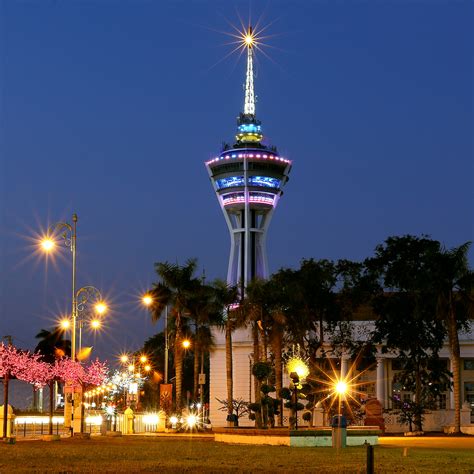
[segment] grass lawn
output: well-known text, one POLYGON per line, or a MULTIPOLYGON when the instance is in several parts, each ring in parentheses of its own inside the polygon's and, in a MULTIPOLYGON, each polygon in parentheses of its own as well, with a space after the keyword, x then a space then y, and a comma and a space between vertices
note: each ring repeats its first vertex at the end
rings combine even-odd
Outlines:
MULTIPOLYGON (((14 445, 0 444, 0 473, 33 473, 54 472, 61 473, 92 472, 126 473, 135 472, 158 472, 163 473, 178 472, 274 472, 365 473, 365 449, 357 447, 347 448, 338 452, 330 448, 304 448, 228 445, 203 440, 129 437, 117 438, 94 438, 90 440, 76 440, 64 439, 59 442, 25 441, 18 442, 14 445)), ((407 457, 403 455, 403 448, 378 446, 375 450, 375 471, 379 473, 406 473, 421 472, 440 473, 471 472, 474 468, 474 451, 459 449, 443 449, 409 448, 407 457)))

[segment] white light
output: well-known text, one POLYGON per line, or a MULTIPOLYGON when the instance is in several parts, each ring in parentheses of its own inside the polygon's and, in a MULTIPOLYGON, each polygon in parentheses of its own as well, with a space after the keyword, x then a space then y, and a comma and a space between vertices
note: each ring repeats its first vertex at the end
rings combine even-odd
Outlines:
POLYGON ((98 415, 96 416, 90 416, 86 417, 85 422, 85 423, 90 425, 99 426, 101 425, 103 420, 102 417, 103 416, 98 415))
POLYGON ((187 425, 191 428, 195 426, 197 422, 197 417, 194 415, 188 415, 187 420, 186 418, 187 425))
POLYGON ((171 416, 169 420, 170 422, 173 426, 177 424, 178 422, 178 418, 175 416, 171 416))
MULTIPOLYGON (((49 423, 49 417, 47 416, 26 416, 24 417, 16 417, 14 421, 16 425, 25 424, 45 424, 49 423)), ((56 423, 60 424, 64 423, 64 417, 53 416, 52 420, 53 424, 57 424, 56 423)))
POLYGON ((159 415, 157 414, 148 414, 143 416, 143 422, 147 425, 157 425, 159 421, 159 415))
POLYGON ((114 415, 115 411, 115 408, 112 406, 110 405, 106 407, 106 413, 109 415, 114 415))

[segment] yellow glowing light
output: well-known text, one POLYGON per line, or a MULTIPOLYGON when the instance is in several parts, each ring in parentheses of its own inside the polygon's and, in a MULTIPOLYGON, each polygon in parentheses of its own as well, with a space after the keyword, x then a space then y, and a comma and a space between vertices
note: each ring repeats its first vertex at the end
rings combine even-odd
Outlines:
POLYGON ((254 37, 250 34, 247 34, 245 37, 245 42, 247 46, 252 46, 254 41, 254 37))
POLYGON ((44 251, 48 252, 52 250, 55 246, 55 242, 50 238, 44 238, 41 242, 41 246, 44 251))
POLYGON ((128 370, 131 372, 132 372, 136 369, 135 368, 133 364, 131 364, 128 366, 128 370))
POLYGON ((191 344, 189 340, 185 339, 187 340, 183 340, 182 343, 183 348, 187 349, 189 348, 191 344))
POLYGON ((145 306, 151 306, 151 305, 153 302, 153 298, 148 294, 147 294, 143 296, 142 301, 145 306))
POLYGON ((147 357, 144 355, 143 354, 140 358, 140 362, 143 363, 145 363, 147 361, 147 357))
POLYGON ((124 354, 124 355, 121 356, 120 359, 122 363, 127 363, 129 358, 128 357, 128 356, 124 354))
POLYGON ((104 314, 107 310, 107 305, 106 307, 105 303, 100 302, 95 305, 95 309, 98 314, 100 315, 104 314))
POLYGON ((294 356, 288 360, 286 365, 288 373, 296 372, 298 375, 300 381, 304 381, 308 376, 310 371, 308 366, 302 358, 294 356))
POLYGON ((336 384, 335 386, 335 390, 339 395, 343 395, 346 393, 347 393, 348 388, 348 384, 343 380, 339 380, 336 384))
POLYGON ((147 372, 149 372, 151 370, 151 366, 147 364, 147 365, 144 366, 144 370, 147 372))
POLYGON ((91 329, 99 329, 101 326, 101 322, 99 320, 95 319, 90 322, 91 329))
POLYGON ((60 325, 62 329, 66 330, 66 329, 70 328, 70 324, 71 326, 69 319, 64 319, 60 321, 60 325))

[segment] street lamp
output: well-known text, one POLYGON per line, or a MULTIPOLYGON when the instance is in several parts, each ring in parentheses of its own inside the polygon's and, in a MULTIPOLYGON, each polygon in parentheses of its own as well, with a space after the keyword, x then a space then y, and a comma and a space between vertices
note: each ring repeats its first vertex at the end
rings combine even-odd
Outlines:
MULTIPOLYGON (((143 377, 141 372, 142 370, 146 373, 150 372, 152 368, 148 360, 148 357, 144 354, 139 356, 126 354, 121 354, 120 359, 121 363, 126 366, 129 374, 128 376, 131 378, 132 382, 130 382, 128 391, 129 395, 136 394, 136 402, 138 406, 139 400, 139 385, 140 381, 143 377)), ((121 375, 125 379, 127 378, 127 374, 125 373, 121 375)))
POLYGON ((46 237, 40 242, 43 252, 52 252, 56 245, 54 238, 54 235, 59 233, 66 247, 70 249, 72 256, 72 327, 71 356, 72 360, 75 360, 76 346, 76 323, 77 315, 76 292, 75 286, 76 284, 76 251, 77 229, 77 223, 78 219, 77 214, 73 214, 72 219, 73 223, 61 222, 56 223, 49 227, 46 237))
MULTIPOLYGON (((165 321, 164 328, 165 346, 164 357, 165 355, 164 368, 164 384, 168 384, 169 347, 168 326, 168 306, 165 306, 165 321)), ((149 293, 145 293, 141 299, 144 306, 150 309, 154 302, 154 297, 149 293)))
POLYGON ((191 344, 191 342, 187 339, 186 339, 182 341, 182 346, 185 350, 186 349, 190 348, 191 344))
MULTIPOLYGON (((79 289, 75 295, 76 307, 76 312, 78 317, 79 335, 79 353, 82 349, 82 330, 84 323, 87 319, 87 317, 82 315, 86 310, 89 303, 94 304, 93 308, 95 312, 99 317, 103 316, 108 309, 106 304, 104 303, 101 292, 96 288, 92 286, 86 286, 79 289)), ((95 317, 89 317, 89 324, 91 329, 96 330, 100 329, 102 325, 101 320, 95 317)))

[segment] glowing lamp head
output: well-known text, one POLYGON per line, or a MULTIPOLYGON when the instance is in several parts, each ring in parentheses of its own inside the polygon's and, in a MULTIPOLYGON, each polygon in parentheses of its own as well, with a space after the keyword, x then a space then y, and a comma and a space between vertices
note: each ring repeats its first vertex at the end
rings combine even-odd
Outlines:
POLYGON ((197 417, 194 415, 190 415, 186 418, 186 422, 189 427, 192 428, 196 425, 197 421, 197 417))
POLYGON ((335 390, 338 395, 344 395, 346 392, 347 394, 348 387, 347 383, 345 381, 341 380, 339 380, 335 385, 335 390))
POLYGON ((127 355, 125 354, 123 355, 121 355, 120 360, 123 363, 127 363, 129 359, 127 355))
POLYGON ((99 329, 101 326, 101 322, 99 320, 95 319, 90 322, 90 327, 95 330, 99 329))
POLYGON ((100 315, 104 314, 107 311, 107 307, 104 302, 100 302, 95 305, 95 311, 100 315))
POLYGON ((176 425, 178 422, 178 418, 175 416, 171 416, 169 420, 172 425, 176 425))
POLYGON ((140 358, 140 362, 143 363, 147 362, 147 357, 144 355, 143 354, 140 358))
POLYGON ((245 42, 248 47, 251 47, 253 45, 254 39, 252 35, 251 34, 247 34, 245 37, 245 42))
POLYGON ((289 374, 293 373, 297 374, 300 381, 304 381, 308 377, 309 373, 309 368, 305 361, 299 357, 291 357, 287 363, 287 370, 289 374))
POLYGON ((41 247, 45 252, 49 252, 52 251, 55 246, 55 241, 48 237, 46 238, 44 238, 41 242, 41 247))
POLYGON ((182 343, 183 348, 187 349, 189 348, 191 344, 189 340, 185 339, 187 340, 183 340, 182 343))
POLYGON ((135 368, 133 364, 130 364, 128 367, 128 371, 130 372, 134 372, 135 368))
POLYGON ((151 370, 151 366, 147 364, 147 365, 144 366, 144 368, 145 372, 149 372, 151 370))
POLYGON ((64 319, 60 321, 60 327, 64 330, 65 330, 69 329, 71 324, 70 323, 69 319, 64 319))
POLYGON ((153 301, 153 298, 148 294, 147 294, 143 296, 142 301, 144 305, 148 307, 152 305, 153 301))

